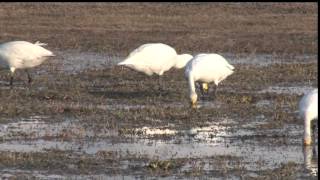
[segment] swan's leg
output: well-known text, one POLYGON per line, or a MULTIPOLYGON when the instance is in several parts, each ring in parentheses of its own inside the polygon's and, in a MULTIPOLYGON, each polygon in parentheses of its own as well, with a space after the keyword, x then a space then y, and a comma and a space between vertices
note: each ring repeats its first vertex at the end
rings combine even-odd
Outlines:
POLYGON ((10 73, 10 85, 12 88, 13 82, 13 73, 10 73))
POLYGON ((158 76, 158 81, 159 91, 162 91, 161 76, 158 76))
POLYGON ((161 97, 163 89, 162 86, 162 82, 161 84, 162 79, 161 76, 158 76, 158 89, 156 95, 157 93, 159 97, 160 95, 161 97))
POLYGON ((11 70, 10 77, 10 85, 12 88, 13 82, 13 78, 15 70, 15 67, 10 67, 10 72, 11 70))
POLYGON ((311 133, 313 134, 313 138, 315 141, 316 135, 315 131, 316 127, 316 122, 313 120, 312 124, 311 122, 312 126, 312 132, 311 133))
POLYGON ((218 87, 219 86, 215 85, 213 93, 213 98, 216 99, 216 96, 218 87))
POLYGON ((32 80, 31 76, 28 70, 26 68, 25 71, 27 73, 28 79, 28 84, 31 84, 32 80))
POLYGON ((200 89, 200 85, 201 87, 200 82, 195 82, 196 88, 196 89, 200 89))
POLYGON ((201 94, 200 98, 201 100, 205 100, 204 99, 205 94, 202 88, 202 84, 203 83, 199 82, 194 83, 196 84, 196 90, 197 88, 200 92, 200 96, 201 94))
MULTIPOLYGON (((155 77, 153 74, 151 77, 152 82, 158 83, 157 84, 157 85, 152 83, 150 84, 150 88, 153 92, 153 94, 157 94, 157 96, 160 90, 160 82, 159 77, 155 77)), ((141 81, 140 82, 141 84, 141 81)))
POLYGON ((204 96, 205 94, 206 93, 204 88, 203 87, 203 83, 199 82, 197 82, 197 88, 200 90, 201 96, 204 96))

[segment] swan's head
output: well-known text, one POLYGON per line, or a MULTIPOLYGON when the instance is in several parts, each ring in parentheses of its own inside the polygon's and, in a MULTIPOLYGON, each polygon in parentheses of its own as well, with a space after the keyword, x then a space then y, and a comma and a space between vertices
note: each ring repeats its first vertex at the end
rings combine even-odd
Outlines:
POLYGON ((191 106, 192 108, 196 108, 197 106, 197 94, 196 93, 192 93, 190 94, 191 106))
POLYGON ((304 145, 309 146, 307 145, 311 145, 312 139, 311 141, 311 137, 305 137, 304 140, 304 145))
POLYGON ((175 65, 174 67, 178 69, 184 68, 189 61, 193 58, 193 56, 189 54, 180 54, 182 55, 177 55, 177 56, 175 60, 176 62, 175 61, 175 65))
POLYGON ((127 60, 123 60, 125 61, 120 62, 116 65, 124 67, 123 66, 133 69, 134 69, 134 63, 131 62, 127 60))

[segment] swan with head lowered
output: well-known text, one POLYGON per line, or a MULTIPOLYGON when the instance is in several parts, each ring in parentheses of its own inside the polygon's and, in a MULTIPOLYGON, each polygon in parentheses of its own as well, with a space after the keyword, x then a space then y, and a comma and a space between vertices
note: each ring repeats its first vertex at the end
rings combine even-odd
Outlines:
POLYGON ((39 65, 50 56, 54 56, 54 54, 50 51, 42 47, 42 46, 47 45, 46 44, 38 42, 34 43, 35 44, 25 41, 10 41, 12 42, 8 42, 1 44, 0 45, 0 67, 7 69, 11 71, 10 84, 11 86, 13 82, 13 76, 16 69, 25 69, 26 72, 28 76, 28 81, 30 84, 32 80, 30 75, 26 69, 31 68, 39 65))
POLYGON ((311 121, 318 118, 318 89, 315 89, 310 92, 304 95, 300 101, 299 104, 299 115, 303 118, 304 122, 304 145, 310 145, 312 141, 311 134, 311 121))
POLYGON ((140 46, 136 49, 132 51, 126 59, 118 64, 119 65, 125 66, 139 72, 141 72, 149 76, 155 74, 159 76, 159 82, 161 76, 167 71, 174 67, 179 69, 185 67, 188 61, 192 59, 193 56, 189 54, 180 54, 182 55, 177 54, 176 50, 170 46, 162 43, 147 43, 149 44, 144 44, 140 46))
POLYGON ((185 76, 187 79, 189 87, 189 95, 192 107, 195 108, 197 107, 197 100, 198 96, 196 92, 196 82, 200 83, 200 89, 203 91, 208 91, 208 83, 214 82, 215 86, 214 95, 217 90, 218 84, 226 78, 233 73, 234 67, 227 62, 227 60, 218 54, 199 54, 187 63, 185 70, 185 76))

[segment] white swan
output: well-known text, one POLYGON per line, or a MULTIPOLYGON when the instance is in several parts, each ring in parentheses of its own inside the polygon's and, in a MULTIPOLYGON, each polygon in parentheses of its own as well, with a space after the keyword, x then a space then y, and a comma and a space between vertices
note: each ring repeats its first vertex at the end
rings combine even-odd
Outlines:
POLYGON ((214 93, 216 92, 217 87, 220 82, 233 73, 233 71, 234 67, 227 62, 225 58, 224 59, 221 55, 215 54, 200 54, 196 56, 193 59, 187 63, 185 71, 185 77, 187 78, 189 86, 189 95, 191 102, 192 107, 194 108, 196 107, 197 97, 195 86, 195 82, 200 82, 202 85, 203 90, 208 88, 208 84, 206 83, 214 82, 214 83, 216 87, 214 93))
POLYGON ((311 138, 311 121, 318 118, 318 89, 315 89, 310 92, 304 95, 300 102, 299 103, 299 115, 303 118, 304 122, 304 145, 310 145, 312 141, 311 138))
MULTIPOLYGON (((10 85, 12 85, 13 81, 13 75, 16 69, 24 69, 34 67, 39 65, 50 56, 54 56, 54 54, 50 51, 42 47, 43 46, 47 44, 37 42, 34 44, 29 42, 23 41, 12 41, 10 42, 4 43, 0 45, 0 67, 2 67, 10 70, 11 72, 10 85)), ((28 76, 28 81, 30 84, 32 80, 30 75, 26 69, 26 72, 28 76)))
POLYGON ((123 65, 137 71, 145 73, 147 75, 151 76, 152 74, 156 74, 160 76, 167 71, 173 67, 178 68, 183 68, 192 57, 191 55, 187 54, 178 55, 174 49, 168 45, 160 43, 150 43, 142 45, 130 53, 128 57, 123 61, 117 64, 119 65, 123 65))

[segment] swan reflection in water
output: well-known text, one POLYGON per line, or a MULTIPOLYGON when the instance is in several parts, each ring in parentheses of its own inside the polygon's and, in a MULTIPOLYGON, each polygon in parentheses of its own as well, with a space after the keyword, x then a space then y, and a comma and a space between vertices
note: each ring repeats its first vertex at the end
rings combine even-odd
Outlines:
POLYGON ((318 176, 318 150, 317 145, 313 144, 315 145, 309 146, 304 146, 303 150, 304 156, 304 165, 305 167, 309 172, 312 176, 318 176))

